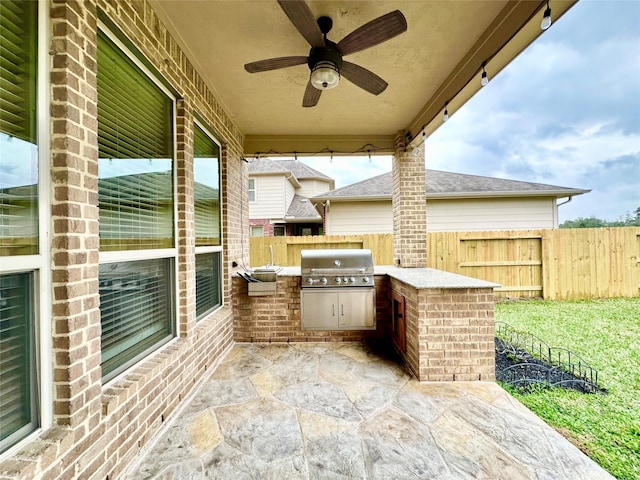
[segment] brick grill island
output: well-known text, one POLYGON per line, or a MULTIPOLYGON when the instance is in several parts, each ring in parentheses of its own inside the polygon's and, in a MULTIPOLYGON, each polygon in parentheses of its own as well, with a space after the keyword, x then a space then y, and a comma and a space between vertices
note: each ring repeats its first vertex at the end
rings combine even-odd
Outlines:
POLYGON ((302 330, 300 316, 301 271, 299 267, 285 267, 278 274, 276 295, 250 298, 247 294, 247 283, 236 275, 233 279, 234 340, 238 342, 298 342, 353 341, 368 339, 391 340, 413 374, 421 381, 463 381, 476 380, 491 381, 495 380, 494 339, 494 288, 497 284, 427 268, 402 268, 381 266, 375 268, 376 310, 377 330, 348 330, 316 331, 302 330))

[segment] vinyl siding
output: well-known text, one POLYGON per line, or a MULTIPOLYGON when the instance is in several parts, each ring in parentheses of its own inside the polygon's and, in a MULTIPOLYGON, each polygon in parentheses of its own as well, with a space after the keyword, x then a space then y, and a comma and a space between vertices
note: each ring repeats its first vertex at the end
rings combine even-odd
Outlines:
POLYGON ((286 195, 286 191, 283 187, 283 182, 290 185, 283 175, 276 175, 272 176, 258 176, 252 177, 255 181, 256 202, 249 202, 249 218, 256 219, 283 218, 285 214, 286 195))
POLYGON ((331 202, 326 223, 326 235, 346 235, 360 233, 393 233, 393 218, 392 214, 391 201, 377 201, 373 202, 331 202))
POLYGON ((283 218, 286 214, 287 211, 293 200, 293 198, 296 193, 295 187, 284 177, 282 177, 282 187, 281 187, 284 192, 284 200, 283 211, 282 216, 277 218, 283 218))
MULTIPOLYGON (((427 232, 447 231, 472 231, 550 229, 558 227, 557 210, 554 197, 543 197, 541 198, 509 198, 441 200, 431 199, 427 201, 427 232)), ((391 200, 376 202, 331 202, 326 222, 328 235, 344 235, 364 233, 393 233, 393 222, 391 200)))
POLYGON ((328 181, 314 180, 299 180, 300 186, 296 193, 301 196, 309 198, 326 193, 330 190, 330 184, 328 181))
POLYGON ((557 228, 557 220, 555 198, 544 197, 542 198, 515 198, 436 200, 427 200, 427 231, 474 231, 544 229, 557 228))

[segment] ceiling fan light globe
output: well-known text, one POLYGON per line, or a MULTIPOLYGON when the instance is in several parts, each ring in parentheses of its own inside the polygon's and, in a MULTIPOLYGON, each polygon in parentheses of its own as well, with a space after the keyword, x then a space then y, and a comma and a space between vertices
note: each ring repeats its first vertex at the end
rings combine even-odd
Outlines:
POLYGON ((314 66, 311 72, 310 82, 317 90, 326 90, 334 88, 337 86, 340 80, 340 75, 338 67, 333 62, 325 61, 321 61, 314 66))

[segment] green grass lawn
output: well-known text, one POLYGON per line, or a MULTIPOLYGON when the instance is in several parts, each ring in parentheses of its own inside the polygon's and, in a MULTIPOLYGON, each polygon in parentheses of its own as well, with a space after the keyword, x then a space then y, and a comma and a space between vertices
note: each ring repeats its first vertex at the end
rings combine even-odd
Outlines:
POLYGON ((640 480, 640 297, 634 298, 579 301, 532 301, 501 302, 496 304, 495 320, 506 322, 517 330, 533 333, 551 346, 568 348, 578 354, 599 372, 599 384, 609 392, 605 394, 586 394, 559 388, 543 388, 527 393, 507 388, 515 397, 556 429, 619 480, 640 480))

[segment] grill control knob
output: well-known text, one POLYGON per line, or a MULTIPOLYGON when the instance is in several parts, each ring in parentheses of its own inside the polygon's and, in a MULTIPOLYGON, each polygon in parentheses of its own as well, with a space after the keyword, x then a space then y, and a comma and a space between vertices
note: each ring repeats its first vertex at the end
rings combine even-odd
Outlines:
POLYGON ((347 283, 348 282, 348 278, 346 277, 344 277, 343 280, 344 283, 347 283))
POLYGON ((363 281, 364 283, 368 283, 369 282, 369 278, 367 277, 363 277, 363 281))
POLYGON ((335 279, 336 283, 338 283, 338 284, 342 283, 342 279, 340 277, 336 277, 336 281, 335 279))
POLYGON ((349 280, 350 283, 355 283, 355 279, 354 277, 350 277, 349 280))
POLYGON ((307 281, 308 284, 312 285, 314 282, 312 278, 308 278, 307 281))
POLYGON ((322 277, 320 281, 323 285, 326 285, 327 283, 327 279, 326 277, 322 277))

